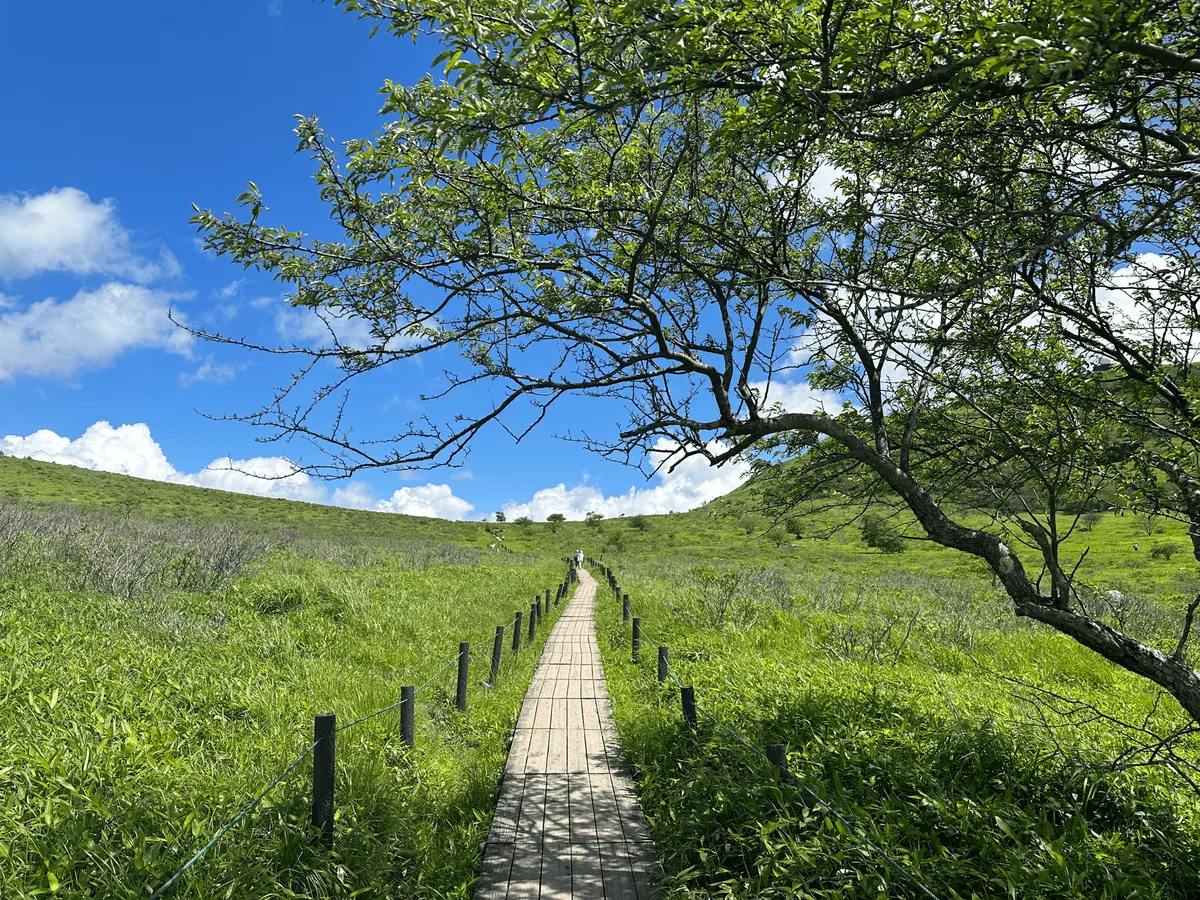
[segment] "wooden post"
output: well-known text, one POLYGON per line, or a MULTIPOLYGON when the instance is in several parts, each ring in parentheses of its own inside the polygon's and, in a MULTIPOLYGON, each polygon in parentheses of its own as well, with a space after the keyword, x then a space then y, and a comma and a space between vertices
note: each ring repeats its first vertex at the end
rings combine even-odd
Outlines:
POLYGON ((681 696, 683 715, 690 728, 696 728, 697 721, 694 691, 693 686, 683 686, 681 689, 681 696))
POLYGON ((415 730, 414 726, 415 700, 415 687, 410 685, 401 686, 401 734, 403 742, 410 748, 415 747, 415 730))
POLYGON ((512 651, 514 654, 518 652, 521 644, 522 624, 522 612, 516 611, 515 616, 512 644, 512 651))
POLYGON ((622 612, 623 622, 628 622, 630 619, 630 602, 628 594, 623 594, 623 605, 622 612))
POLYGON ((786 781, 791 777, 787 767, 786 754, 786 744, 768 744, 766 748, 766 756, 776 768, 780 781, 786 781))
POLYGON ((531 605, 528 627, 528 639, 531 643, 535 637, 536 619, 536 604, 531 605))
POLYGON ((490 683, 493 685, 497 684, 503 648, 504 626, 497 626, 494 641, 490 679, 490 683))
POLYGON ((665 646, 659 646, 658 651, 658 667, 657 671, 659 683, 664 683, 667 679, 669 672, 668 648, 665 646))
POLYGON ((551 606, 551 597, 550 590, 547 588, 545 596, 545 608, 547 613, 549 613, 551 606))
POLYGON ((456 706, 459 711, 467 711, 467 692, 469 672, 470 646, 469 642, 460 642, 458 660, 456 694, 456 706))
POLYGON ((334 834, 334 789, 336 718, 335 713, 323 713, 316 716, 314 722, 314 740, 316 744, 313 754, 312 787, 312 824, 317 834, 317 843, 325 850, 332 850, 334 834))
POLYGON ((633 617, 632 622, 632 630, 631 659, 634 664, 638 664, 639 658, 641 640, 640 617, 633 617))

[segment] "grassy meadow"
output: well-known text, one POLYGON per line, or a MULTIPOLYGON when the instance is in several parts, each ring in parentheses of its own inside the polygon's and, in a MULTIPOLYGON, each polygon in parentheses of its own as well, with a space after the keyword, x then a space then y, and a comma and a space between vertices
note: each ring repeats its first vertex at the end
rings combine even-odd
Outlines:
MULTIPOLYGON (((962 556, 915 541, 907 552, 886 555, 865 546, 853 528, 828 541, 800 541, 780 548, 760 534, 756 561, 741 548, 734 562, 715 562, 690 555, 607 555, 649 639, 636 666, 629 659, 630 630, 612 593, 601 589, 599 635, 617 722, 668 875, 666 898, 916 898, 930 895, 885 859, 890 855, 938 898, 1186 898, 1200 896, 1200 797, 1188 782, 1134 749, 1151 741, 1139 728, 1165 733, 1187 723, 1171 699, 1045 627, 1017 619, 982 567, 962 556), (772 767, 742 740, 761 751, 772 742, 788 745, 788 766, 803 785, 846 816, 868 839, 850 831, 804 788, 778 784, 772 767), (675 678, 694 686, 700 714, 695 734, 683 722, 676 682, 657 683, 655 642, 668 646, 675 678)), ((1182 529, 1156 523, 1153 536, 1134 516, 1105 515, 1071 540, 1076 551, 1092 548, 1080 573, 1099 591, 1120 589, 1123 599, 1105 612, 1132 633, 1171 648, 1181 606, 1198 585, 1187 554, 1148 553, 1159 542, 1183 543, 1182 529)), ((1200 742, 1188 738, 1175 750, 1195 762, 1200 742)), ((747 514, 736 507, 724 517, 738 522, 747 514)))
MULTIPOLYGON (((335 709, 341 723, 396 701, 400 684, 421 683, 452 658, 459 640, 485 638, 562 577, 561 557, 579 547, 614 567, 650 639, 668 645, 676 676, 696 688, 701 720, 695 734, 682 723, 677 684, 657 685, 653 645, 632 665, 618 603, 601 587, 599 635, 617 722, 666 871, 665 899, 928 897, 881 855, 894 857, 938 898, 1188 898, 1200 896, 1200 800, 1184 779, 1135 752, 1146 736, 1114 719, 1160 732, 1184 723, 1172 701, 1048 629, 1016 619, 981 563, 918 540, 893 555, 868 548, 853 525, 826 539, 834 514, 800 514, 799 540, 762 514, 747 488, 693 512, 558 525, 437 521, 254 498, 0 457, 0 637, 5 745, 0 761, 0 897, 146 897, 311 741, 312 714, 335 709), (758 748, 784 742, 793 774, 864 833, 868 844, 800 788, 777 784, 772 768, 734 734, 758 748), (139 546, 152 564, 145 572, 127 561, 139 546)), ((510 658, 495 689, 480 684, 486 661, 474 665, 468 714, 453 710, 453 671, 443 672, 417 699, 417 752, 405 753, 392 712, 339 735, 338 842, 331 857, 309 844, 307 761, 166 895, 182 897, 469 897, 517 707, 536 660, 536 650, 510 658)), ((1179 606, 1200 587, 1188 553, 1153 549, 1184 542, 1179 526, 1105 513, 1070 539, 1073 552, 1090 548, 1079 574, 1097 593, 1122 592, 1103 612, 1134 634, 1167 646, 1179 606)), ((1195 761, 1199 747, 1184 741, 1176 752, 1195 761)))
MULTIPOLYGON (((6 736, 0 768, 0 897, 146 898, 312 741, 313 714, 333 710, 342 724, 398 701, 400 685, 430 683, 416 698, 417 749, 410 754, 399 739, 397 710, 338 734, 337 844, 330 858, 310 845, 308 828, 310 760, 306 760, 164 896, 173 897, 469 897, 515 718, 550 622, 540 629, 534 646, 506 659, 496 687, 485 686, 494 631, 562 578, 563 566, 553 557, 534 558, 433 543, 435 524, 405 542, 400 528, 365 545, 326 539, 338 526, 252 543, 243 564, 216 586, 193 572, 210 570, 263 509, 257 500, 205 491, 194 496, 211 503, 195 521, 216 522, 227 505, 234 530, 206 525, 155 527, 113 512, 136 505, 80 502, 63 511, 39 504, 27 519, 0 523, 0 659, 0 726, 6 736), (456 655, 459 640, 473 641, 468 713, 454 708, 454 668, 439 672, 456 655), (134 556, 155 576, 140 579, 127 563, 134 556), (128 573, 119 584, 104 581, 94 571, 128 573)), ((126 492, 146 491, 155 509, 164 497, 182 517, 193 492, 125 479, 126 492)), ((98 493, 116 477, 81 478, 98 493)), ((314 507, 289 516, 300 523, 325 511, 314 507)))

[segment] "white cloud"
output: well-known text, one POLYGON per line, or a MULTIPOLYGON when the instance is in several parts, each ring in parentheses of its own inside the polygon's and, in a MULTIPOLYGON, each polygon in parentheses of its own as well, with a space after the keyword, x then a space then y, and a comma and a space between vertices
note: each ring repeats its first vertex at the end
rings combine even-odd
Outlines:
POLYGON ((101 420, 89 427, 80 438, 72 440, 49 430, 41 430, 26 436, 9 435, 0 439, 0 451, 7 455, 63 464, 94 470, 112 472, 160 481, 214 488, 242 493, 323 503, 326 496, 325 487, 304 473, 296 472, 293 463, 281 457, 262 457, 236 461, 226 457, 215 460, 199 472, 188 474, 177 471, 169 462, 147 426, 143 423, 114 426, 101 420))
POLYGON ((287 341, 302 345, 321 347, 332 346, 336 334, 336 342, 342 346, 357 349, 365 349, 376 343, 376 339, 372 336, 369 324, 362 318, 348 316, 338 317, 324 311, 320 314, 306 307, 294 308, 282 302, 275 315, 275 325, 279 335, 287 341))
POLYGON ((180 384, 186 388, 200 382, 219 383, 225 383, 236 377, 239 372, 246 368, 246 364, 229 364, 215 363, 213 355, 209 354, 204 361, 194 372, 180 374, 180 384))
POLYGON ((268 0, 266 7, 268 15, 275 18, 280 18, 283 14, 283 0, 268 0))
POLYGON ((829 200, 838 200, 842 198, 842 193, 836 182, 840 179, 846 177, 849 173, 835 165, 826 161, 822 161, 813 172, 807 185, 809 195, 815 202, 823 202, 829 200))
POLYGON ((217 299, 228 300, 232 298, 238 294, 245 279, 236 279, 223 287, 212 292, 212 296, 217 299))
POLYGON ((0 439, 0 451, 9 455, 162 481, 173 481, 178 474, 166 459, 160 446, 153 440, 149 428, 143 424, 123 425, 115 428, 104 420, 91 425, 78 439, 73 440, 44 429, 24 437, 9 435, 0 439))
MULTIPOLYGON (((564 483, 537 491, 528 503, 508 503, 503 509, 509 521, 524 515, 540 522, 553 513, 560 513, 570 520, 582 520, 590 510, 609 518, 635 514, 661 514, 673 511, 680 512, 692 509, 729 492, 746 481, 750 473, 748 464, 733 460, 720 467, 709 466, 707 460, 697 456, 683 461, 671 473, 664 468, 654 477, 652 486, 645 488, 632 487, 624 494, 605 496, 602 491, 586 482, 567 489, 564 483)), ((672 446, 661 438, 655 448, 662 453, 668 453, 672 446)))
POLYGON ((297 471, 296 466, 284 457, 259 457, 241 460, 224 457, 214 461, 196 474, 180 476, 175 482, 241 493, 318 503, 326 502, 327 492, 325 486, 305 473, 297 471))
POLYGON ((36 195, 0 195, 0 278, 25 278, 47 271, 65 271, 80 275, 101 274, 127 278, 139 283, 180 273, 178 262, 164 249, 157 260, 149 260, 133 251, 131 234, 117 220, 114 200, 108 199, 94 204, 85 192, 67 186, 36 195))
POLYGON ((127 350, 144 347, 155 347, 186 356, 190 353, 192 337, 167 319, 169 301, 185 296, 111 281, 92 291, 81 291, 68 301, 61 302, 51 298, 30 305, 24 309, 9 307, 0 314, 0 381, 22 374, 41 376, 69 376, 81 370, 104 366, 127 350))
POLYGON ((351 481, 346 486, 337 488, 333 493, 331 502, 335 505, 355 509, 372 509, 376 502, 371 486, 364 482, 357 482, 351 481))
POLYGON ((419 486, 402 488, 395 491, 390 498, 378 502, 374 508, 381 511, 451 519, 465 519, 474 509, 474 505, 454 495, 448 484, 428 484, 419 486))
POLYGON ((749 383, 751 387, 758 391, 761 404, 766 408, 778 403, 787 412, 820 412, 837 413, 842 409, 843 400, 834 392, 813 388, 804 383, 790 383, 774 380, 769 383, 765 381, 749 383))
POLYGON ((390 498, 375 500, 371 487, 364 482, 352 482, 334 491, 332 499, 333 504, 352 508, 456 520, 466 519, 475 508, 473 504, 455 495, 448 484, 430 484, 402 488, 393 492, 390 498))

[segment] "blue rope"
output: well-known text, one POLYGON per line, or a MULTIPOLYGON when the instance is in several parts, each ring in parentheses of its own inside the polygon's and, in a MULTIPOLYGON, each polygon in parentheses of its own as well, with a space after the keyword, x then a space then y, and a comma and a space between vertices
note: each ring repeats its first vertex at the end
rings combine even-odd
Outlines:
POLYGON ((300 764, 305 758, 311 754, 319 742, 314 741, 290 764, 227 824, 222 828, 176 872, 160 887, 152 894, 150 900, 156 900, 229 831, 244 817, 256 807, 266 795, 300 764))
MULTIPOLYGON (((219 840, 235 826, 264 799, 269 792, 273 789, 305 759, 313 752, 319 742, 313 742, 229 822, 214 834, 212 838, 163 884, 151 895, 150 900, 156 900, 211 849, 219 840)), ((405 702, 401 700, 338 727, 335 733, 339 733, 399 707, 405 702)), ((435 673, 414 691, 414 695, 419 693, 458 661, 457 653, 454 658, 435 673)))

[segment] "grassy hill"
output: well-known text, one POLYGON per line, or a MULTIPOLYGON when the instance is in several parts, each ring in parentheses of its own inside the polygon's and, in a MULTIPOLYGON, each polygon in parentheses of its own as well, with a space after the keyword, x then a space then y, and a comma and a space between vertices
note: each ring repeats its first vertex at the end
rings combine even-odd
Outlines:
MULTIPOLYGON (((596 614, 617 723, 666 868, 665 898, 927 898, 881 851, 943 898, 1200 897, 1200 801, 1185 779, 1142 749, 1187 722, 1148 685, 1042 627, 1016 619, 981 563, 916 539, 894 555, 867 547, 855 526, 819 539, 851 511, 798 509, 799 539, 760 512, 755 482, 694 512, 560 525, 450 522, 246 496, 0 457, 0 697, 0 721, 10 750, 0 761, 0 897, 146 897, 311 740, 312 714, 333 708, 342 722, 395 702, 399 685, 434 679, 418 699, 418 748, 411 754, 398 741, 392 712, 339 737, 339 846, 332 860, 307 843, 305 763, 171 891, 176 896, 469 898, 511 727, 537 652, 509 658, 495 689, 473 676, 467 715, 454 710, 452 676, 437 672, 463 638, 488 651, 487 635, 561 577, 560 557, 579 547, 615 566, 650 640, 669 645, 674 675, 696 688, 703 721, 694 733, 681 722, 676 684, 657 685, 652 644, 634 666, 617 602, 605 594, 596 614), (780 785, 752 748, 787 743, 789 765, 811 793, 780 785)), ((1072 551, 1090 550, 1082 573, 1098 590, 1121 589, 1124 600, 1101 611, 1133 633, 1168 647, 1179 609, 1200 585, 1186 557, 1148 553, 1155 544, 1183 544, 1182 528, 1162 523, 1151 536, 1134 516, 1106 515, 1072 539, 1072 551)), ((1168 742, 1180 760, 1200 756, 1194 736, 1168 742)))

